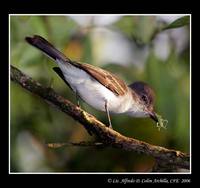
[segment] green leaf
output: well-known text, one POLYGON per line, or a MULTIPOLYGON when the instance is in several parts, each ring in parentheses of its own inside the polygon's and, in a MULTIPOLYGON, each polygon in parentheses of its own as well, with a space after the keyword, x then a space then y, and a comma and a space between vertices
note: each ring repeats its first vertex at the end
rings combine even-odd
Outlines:
POLYGON ((176 28, 184 26, 189 24, 190 22, 190 17, 188 16, 184 16, 180 18, 171 23, 162 29, 164 30, 176 28))

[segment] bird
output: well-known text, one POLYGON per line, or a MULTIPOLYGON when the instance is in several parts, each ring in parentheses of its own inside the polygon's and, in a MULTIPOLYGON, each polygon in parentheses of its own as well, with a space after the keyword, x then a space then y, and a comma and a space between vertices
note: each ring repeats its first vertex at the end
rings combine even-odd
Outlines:
POLYGON ((60 77, 69 87, 76 95, 78 100, 80 98, 95 109, 106 112, 108 120, 109 125, 106 125, 110 128, 112 128, 110 114, 125 114, 132 117, 139 118, 144 117, 148 117, 152 119, 156 122, 158 122, 158 119, 154 110, 155 97, 155 93, 153 89, 146 83, 142 81, 136 81, 128 85, 120 78, 114 74, 106 70, 96 66, 90 64, 77 62, 70 59, 60 51, 56 48, 48 41, 44 38, 38 35, 34 35, 25 37, 25 40, 31 45, 42 51, 46 55, 52 59, 58 65, 52 69, 60 76, 60 77))

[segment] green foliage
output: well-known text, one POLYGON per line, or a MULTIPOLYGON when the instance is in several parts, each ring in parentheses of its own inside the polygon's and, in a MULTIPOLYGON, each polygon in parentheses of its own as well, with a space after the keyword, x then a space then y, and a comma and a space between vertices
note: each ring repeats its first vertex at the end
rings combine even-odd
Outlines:
POLYGON ((174 21, 168 25, 163 28, 163 30, 172 29, 181 27, 187 25, 189 25, 190 21, 190 16, 184 16, 174 21))
MULTIPOLYGON (((151 168, 154 160, 150 157, 135 153, 111 148, 73 147, 69 146, 65 148, 51 149, 46 147, 44 143, 61 142, 75 142, 93 140, 79 123, 75 122, 72 118, 51 107, 39 98, 26 91, 19 86, 11 82, 10 89, 10 108, 11 164, 11 171, 29 171, 74 172, 79 171, 102 172, 120 172, 145 171, 151 168)), ((152 41, 152 35, 156 36, 163 32, 157 21, 155 16, 123 16, 116 22, 106 27, 108 29, 119 32, 130 42, 136 41, 138 48, 146 45, 149 49, 149 54, 143 65, 138 67, 134 64, 119 65, 109 62, 105 65, 100 66, 114 73, 122 78, 129 84, 137 80, 141 80, 147 82, 154 88, 156 95, 155 111, 168 121, 167 129, 158 130, 155 123, 150 118, 133 118, 122 115, 111 115, 112 123, 115 130, 127 136, 136 138, 153 144, 184 151, 189 153, 190 147, 190 77, 189 48, 186 48, 181 54, 177 54, 174 50, 176 47, 171 40, 169 57, 164 60, 160 60, 154 53, 152 41)), ((10 47, 11 63, 21 70, 46 86, 50 86, 69 100, 76 104, 75 95, 55 73, 52 69, 56 65, 37 50, 28 45, 24 40, 25 36, 37 34, 46 38, 52 42, 56 47, 70 56, 78 55, 77 59, 92 64, 95 57, 92 50, 98 46, 92 44, 90 35, 92 27, 83 28, 69 17, 65 16, 11 16, 10 21, 10 47)), ((107 124, 107 119, 104 112, 100 112, 81 101, 81 106, 90 113, 95 115, 98 119, 107 124)), ((189 24, 189 17, 185 16, 162 28, 167 29, 175 29, 189 24)), ((110 53, 114 55, 121 52, 111 50, 110 53)))
POLYGON ((136 16, 124 16, 124 17, 114 24, 120 31, 125 33, 128 37, 133 39, 139 44, 146 44, 151 41, 151 37, 157 28, 156 20, 154 16, 140 16, 142 17, 136 16))

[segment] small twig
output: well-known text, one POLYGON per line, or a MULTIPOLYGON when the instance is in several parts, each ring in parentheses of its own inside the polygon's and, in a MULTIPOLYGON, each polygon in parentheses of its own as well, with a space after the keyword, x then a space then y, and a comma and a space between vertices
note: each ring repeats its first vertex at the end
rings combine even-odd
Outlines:
POLYGON ((60 143, 49 143, 46 145, 50 148, 58 148, 68 146, 78 146, 89 147, 93 146, 91 147, 104 147, 108 146, 103 143, 99 142, 92 142, 80 141, 82 142, 73 143, 75 142, 60 143))

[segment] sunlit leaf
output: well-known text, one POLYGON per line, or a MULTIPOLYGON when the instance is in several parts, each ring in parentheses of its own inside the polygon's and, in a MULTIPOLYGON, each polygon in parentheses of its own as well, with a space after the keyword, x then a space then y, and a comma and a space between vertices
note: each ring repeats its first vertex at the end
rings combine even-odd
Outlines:
POLYGON ((180 18, 171 23, 165 27, 164 28, 163 30, 172 29, 181 27, 189 24, 190 22, 190 17, 188 16, 184 16, 180 18))

